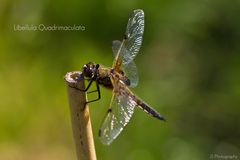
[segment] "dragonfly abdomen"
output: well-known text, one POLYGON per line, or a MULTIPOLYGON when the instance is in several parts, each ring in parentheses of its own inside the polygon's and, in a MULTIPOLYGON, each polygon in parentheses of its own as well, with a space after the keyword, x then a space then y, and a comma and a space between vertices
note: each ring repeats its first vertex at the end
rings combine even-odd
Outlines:
POLYGON ((143 101, 138 99, 137 102, 138 106, 142 109, 147 113, 152 116, 160 120, 166 121, 167 120, 156 111, 144 102, 143 101))

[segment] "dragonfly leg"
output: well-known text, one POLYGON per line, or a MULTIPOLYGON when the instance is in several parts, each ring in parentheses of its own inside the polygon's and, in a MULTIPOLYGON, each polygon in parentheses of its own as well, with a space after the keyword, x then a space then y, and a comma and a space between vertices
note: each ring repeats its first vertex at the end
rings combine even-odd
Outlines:
POLYGON ((88 101, 85 103, 89 103, 97 101, 101 99, 100 87, 99 86, 98 82, 96 82, 96 85, 97 89, 93 91, 87 92, 87 94, 95 92, 98 92, 98 97, 96 99, 88 101))
POLYGON ((98 92, 97 88, 96 90, 91 91, 87 92, 87 94, 94 93, 94 92, 98 92))
POLYGON ((89 89, 91 85, 94 80, 92 79, 90 79, 90 81, 87 87, 83 90, 76 87, 70 86, 68 87, 74 88, 80 91, 85 92, 89 90, 87 89, 89 89))
POLYGON ((81 110, 84 111, 85 110, 86 104, 94 102, 100 100, 101 98, 100 88, 98 83, 96 81, 96 85, 97 89, 93 91, 87 92, 87 94, 95 92, 98 92, 98 98, 94 99, 95 100, 86 101, 85 104, 84 108, 81 110))

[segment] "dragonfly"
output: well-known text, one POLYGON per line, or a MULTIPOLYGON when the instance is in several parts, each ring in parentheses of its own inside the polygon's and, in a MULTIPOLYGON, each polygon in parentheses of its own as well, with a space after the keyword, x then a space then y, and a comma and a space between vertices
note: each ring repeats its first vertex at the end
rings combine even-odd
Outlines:
POLYGON ((103 121, 99 130, 99 137, 102 143, 107 145, 111 144, 114 139, 119 135, 130 120, 134 112, 135 107, 138 107, 153 117, 165 121, 165 118, 155 110, 133 93, 130 88, 138 86, 138 80, 137 69, 136 65, 133 60, 139 52, 143 40, 144 26, 144 13, 142 9, 138 9, 133 11, 130 15, 127 25, 126 30, 124 37, 122 41, 116 40, 112 41, 112 48, 114 59, 112 67, 106 67, 102 65, 91 62, 88 63, 83 66, 81 74, 77 79, 80 80, 88 80, 89 82, 84 92, 90 93, 94 92, 98 92, 98 96, 96 99, 86 102, 88 103, 96 101, 101 98, 100 89, 99 85, 103 86, 112 90, 112 96, 110 104, 103 121), (89 92, 88 91, 93 82, 97 83, 96 84, 96 90, 89 92))

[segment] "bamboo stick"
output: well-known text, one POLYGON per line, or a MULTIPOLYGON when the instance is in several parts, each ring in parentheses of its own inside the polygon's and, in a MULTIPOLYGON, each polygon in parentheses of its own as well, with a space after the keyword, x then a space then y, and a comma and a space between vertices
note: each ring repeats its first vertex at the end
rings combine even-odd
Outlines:
POLYGON ((68 95, 69 103, 71 118, 73 134, 73 138, 74 138, 77 156, 77 160, 96 160, 96 156, 94 142, 92 131, 91 123, 88 105, 86 105, 86 96, 85 92, 79 90, 84 90, 85 86, 84 85, 84 80, 78 82, 74 79, 77 77, 82 73, 80 72, 69 72, 65 75, 65 79, 67 86, 67 91, 68 95), (75 87, 77 88, 72 88, 75 87))

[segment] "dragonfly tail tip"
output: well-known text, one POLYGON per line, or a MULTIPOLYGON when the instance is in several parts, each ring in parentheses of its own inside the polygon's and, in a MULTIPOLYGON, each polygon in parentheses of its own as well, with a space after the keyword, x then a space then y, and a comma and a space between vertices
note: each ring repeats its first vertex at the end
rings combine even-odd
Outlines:
POLYGON ((163 121, 166 122, 167 120, 162 116, 160 116, 156 118, 158 118, 158 119, 163 121))

